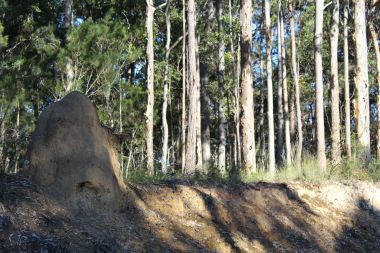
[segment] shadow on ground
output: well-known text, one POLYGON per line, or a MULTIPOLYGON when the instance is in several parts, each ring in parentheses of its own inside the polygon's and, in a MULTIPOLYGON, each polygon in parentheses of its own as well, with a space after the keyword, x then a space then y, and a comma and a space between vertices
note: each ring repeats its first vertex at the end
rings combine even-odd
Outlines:
MULTIPOLYGON (((286 184, 272 183, 240 184, 229 184, 174 182, 144 185, 140 184, 129 184, 126 208, 109 216, 78 215, 72 213, 64 206, 48 197, 44 190, 32 184, 24 178, 17 176, 6 176, 0 182, 0 252, 89 252, 377 252, 380 247, 380 212, 374 208, 369 200, 360 197, 350 210, 334 208, 327 202, 317 196, 308 195, 286 184)), ((312 188, 310 192, 319 192, 318 187, 312 188)))

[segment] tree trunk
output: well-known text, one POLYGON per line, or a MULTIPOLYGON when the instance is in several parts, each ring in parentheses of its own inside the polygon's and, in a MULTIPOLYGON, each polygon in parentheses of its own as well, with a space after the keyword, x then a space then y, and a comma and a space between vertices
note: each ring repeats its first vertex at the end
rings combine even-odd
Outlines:
POLYGON ((267 76, 267 90, 268 94, 267 99, 268 106, 267 104, 268 110, 267 114, 268 120, 268 135, 269 157, 269 172, 274 175, 275 169, 275 144, 274 126, 273 103, 273 96, 272 73, 272 57, 271 34, 271 27, 270 18, 271 20, 270 11, 270 0, 265 0, 265 14, 266 36, 266 54, 267 76))
POLYGON ((155 9, 153 5, 153 0, 146 0, 147 6, 147 17, 146 21, 147 37, 148 37, 146 53, 147 59, 147 91, 148 97, 146 115, 146 128, 147 126, 146 135, 147 157, 147 167, 149 175, 153 176, 154 172, 154 161, 153 138, 153 128, 154 120, 153 122, 154 112, 154 46, 153 25, 154 13, 155 9))
MULTIPOLYGON (((123 120, 122 113, 123 113, 122 109, 123 91, 122 87, 122 83, 123 82, 119 81, 119 127, 120 135, 124 134, 123 133, 123 120)), ((120 168, 122 173, 122 177, 124 177, 124 152, 123 145, 124 145, 123 141, 121 141, 120 146, 120 168)))
POLYGON ((316 108, 317 130, 317 141, 318 163, 321 170, 325 170, 327 165, 326 163, 325 146, 325 140, 324 117, 324 108, 323 85, 323 71, 322 56, 323 34, 323 18, 324 0, 316 0, 315 30, 314 41, 315 68, 316 88, 316 108))
POLYGON ((186 19, 186 5, 185 0, 183 0, 182 3, 183 8, 182 11, 182 31, 183 35, 182 48, 182 102, 182 106, 181 127, 181 165, 182 173, 185 173, 186 155, 186 100, 186 93, 187 89, 186 84, 187 77, 186 70, 186 19))
POLYGON ((377 144, 376 148, 377 156, 378 160, 380 157, 380 52, 378 40, 378 35, 375 29, 374 23, 375 13, 374 7, 377 2, 377 0, 373 0, 372 3, 372 8, 371 13, 368 24, 369 24, 369 29, 372 41, 374 48, 376 60, 377 74, 378 95, 377 98, 377 106, 378 110, 377 111, 378 115, 377 126, 377 144))
POLYGON ((240 167, 241 162, 240 155, 241 157, 240 140, 240 116, 239 85, 239 80, 238 80, 240 73, 238 70, 237 55, 235 55, 234 40, 233 35, 232 12, 232 4, 231 0, 229 0, 229 24, 230 40, 231 54, 233 58, 233 71, 232 75, 234 84, 234 106, 235 104, 234 113, 235 126, 234 141, 234 164, 235 168, 240 167))
POLYGON ((292 92, 290 94, 290 111, 289 115, 290 127, 290 133, 291 139, 295 144, 295 134, 296 122, 295 117, 296 119, 295 98, 295 86, 293 82, 292 92))
POLYGON ((355 41, 356 70, 355 77, 357 92, 358 116, 358 124, 357 128, 361 157, 363 160, 365 167, 368 167, 371 158, 370 141, 370 122, 369 93, 368 70, 368 53, 366 31, 366 13, 365 0, 354 0, 354 11, 355 41))
POLYGON ((15 145, 15 162, 14 173, 17 173, 19 169, 20 150, 19 144, 20 142, 20 104, 20 102, 18 98, 17 97, 16 116, 16 129, 15 134, 16 132, 15 145))
POLYGON ((217 0, 216 3, 217 16, 219 39, 218 62, 218 86, 220 98, 219 103, 219 120, 218 124, 219 132, 219 136, 218 159, 218 167, 219 171, 222 175, 225 174, 226 168, 226 124, 227 124, 225 116, 225 102, 223 98, 225 94, 224 83, 225 61, 224 55, 225 51, 225 45, 223 37, 223 32, 222 9, 222 5, 221 0, 217 0))
MULTIPOLYGON (((73 23, 73 0, 65 0, 65 23, 64 21, 65 29, 65 38, 67 44, 69 40, 69 36, 72 29, 73 23)), ((64 88, 66 93, 68 93, 73 89, 74 81, 74 70, 73 63, 71 57, 68 57, 65 66, 65 84, 64 88)))
POLYGON ((284 115, 285 123, 284 125, 285 129, 285 146, 286 162, 287 166, 291 165, 292 154, 291 145, 290 125, 289 114, 289 105, 288 92, 287 79, 286 56, 285 34, 284 30, 285 30, 284 26, 282 9, 280 9, 280 19, 281 47, 282 71, 283 96, 284 115))
POLYGON ((252 81, 253 81, 252 66, 252 4, 251 0, 242 0, 240 13, 241 23, 241 94, 242 118, 241 116, 242 136, 242 164, 245 174, 252 172, 256 172, 255 142, 254 119, 254 105, 253 94, 254 96, 252 81))
POLYGON ((331 156, 333 164, 339 164, 341 155, 340 138, 340 128, 339 95, 340 89, 339 89, 338 66, 338 50, 339 28, 339 0, 333 0, 333 11, 332 15, 330 37, 330 80, 331 102, 331 137, 332 143, 331 156))
POLYGON ((169 130, 167 120, 168 97, 168 92, 169 94, 168 88, 169 76, 169 61, 170 51, 171 35, 171 31, 170 8, 170 0, 167 0, 166 3, 165 18, 166 16, 166 40, 165 51, 166 49, 165 58, 164 83, 163 103, 162 114, 163 137, 162 156, 161 161, 162 173, 165 174, 167 173, 168 153, 168 148, 169 130))
MULTIPOLYGON (((207 62, 208 58, 207 57, 200 62, 200 67, 201 87, 202 85, 201 93, 202 101, 201 99, 202 119, 201 123, 202 127, 202 156, 203 166, 205 170, 208 170, 210 165, 211 155, 210 132, 210 115, 209 110, 211 103, 210 98, 208 92, 209 81, 208 64, 207 62)), ((211 33, 211 25, 213 21, 214 17, 214 10, 213 1, 208 1, 207 14, 206 32, 207 34, 211 33)))
MULTIPOLYGON (((294 0, 289 1, 290 18, 290 22, 291 42, 291 56, 292 74, 294 82, 294 88, 295 92, 294 96, 296 105, 297 123, 298 145, 297 143, 296 160, 298 164, 301 160, 302 156, 303 141, 302 118, 301 109, 300 96, 299 73, 297 62, 297 53, 295 33, 295 22, 294 17, 295 19, 294 6, 294 0)), ((290 133, 294 132, 294 124, 294 120, 292 120, 292 111, 294 113, 294 103, 292 100, 291 104, 290 127, 290 133)))
POLYGON ((284 115, 283 92, 284 73, 283 66, 284 68, 282 53, 282 34, 281 34, 283 22, 282 23, 281 0, 278 0, 278 10, 277 31, 278 53, 278 74, 277 105, 278 117, 277 124, 278 128, 277 141, 277 161, 279 165, 282 165, 284 161, 284 151, 285 153, 284 146, 284 115))
POLYGON ((197 45, 196 28, 196 11, 195 4, 194 0, 188 0, 188 36, 189 44, 188 42, 189 54, 189 105, 188 130, 186 152, 186 166, 185 173, 190 174, 194 173, 196 171, 202 169, 198 167, 203 157, 199 157, 200 150, 199 149, 199 140, 201 126, 199 125, 200 121, 200 89, 198 69, 197 45))
POLYGON ((346 153, 349 160, 351 160, 351 125, 350 102, 350 95, 349 74, 349 54, 348 49, 349 51, 348 42, 348 28, 347 24, 348 20, 349 4, 349 0, 344 0, 344 55, 344 71, 345 93, 345 139, 346 153))

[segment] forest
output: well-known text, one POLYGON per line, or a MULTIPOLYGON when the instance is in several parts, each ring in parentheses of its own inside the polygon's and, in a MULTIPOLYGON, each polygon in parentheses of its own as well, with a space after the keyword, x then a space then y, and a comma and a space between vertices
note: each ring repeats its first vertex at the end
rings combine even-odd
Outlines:
POLYGON ((311 167, 319 173, 363 174, 367 177, 378 178, 380 173, 377 161, 380 155, 380 102, 379 1, 350 0, 338 1, 278 0, 274 1, 228 0, 171 1, 91 0, 80 1, 66 0, 1 0, 0 5, 0 98, 0 161, 2 170, 7 173, 15 173, 28 165, 27 149, 39 115, 50 104, 59 100, 72 91, 80 91, 88 97, 96 107, 102 124, 120 138, 120 161, 123 178, 204 175, 238 178, 246 180, 260 174, 272 177, 285 170, 296 170, 301 167, 311 167))
POLYGON ((155 252, 249 253, 286 252, 380 252, 380 0, 90 0, 0 0, 0 252, 108 253, 155 252))

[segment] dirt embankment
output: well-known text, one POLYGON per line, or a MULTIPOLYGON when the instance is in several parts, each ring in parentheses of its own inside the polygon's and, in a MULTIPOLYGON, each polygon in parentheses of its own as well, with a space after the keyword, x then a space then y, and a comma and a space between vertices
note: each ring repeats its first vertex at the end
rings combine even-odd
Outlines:
POLYGON ((69 252, 379 252, 380 246, 380 185, 372 183, 353 183, 349 185, 332 183, 321 186, 303 183, 264 183, 233 185, 225 185, 209 183, 168 182, 160 184, 144 185, 129 185, 125 209, 113 214, 99 212, 89 215, 74 212, 45 193, 46 189, 36 186, 26 179, 18 176, 6 176, 1 180, 0 227, 0 252, 69 252))

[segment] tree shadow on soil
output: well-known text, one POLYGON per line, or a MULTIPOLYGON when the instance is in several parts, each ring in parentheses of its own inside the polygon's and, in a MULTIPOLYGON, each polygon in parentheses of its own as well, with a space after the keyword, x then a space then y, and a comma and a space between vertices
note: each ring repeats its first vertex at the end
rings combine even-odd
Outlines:
POLYGON ((340 236, 336 240, 335 252, 371 252, 376 253, 380 251, 380 211, 374 208, 370 202, 364 198, 360 198, 357 202, 357 210, 351 218, 351 225, 343 227, 343 231, 340 236))

